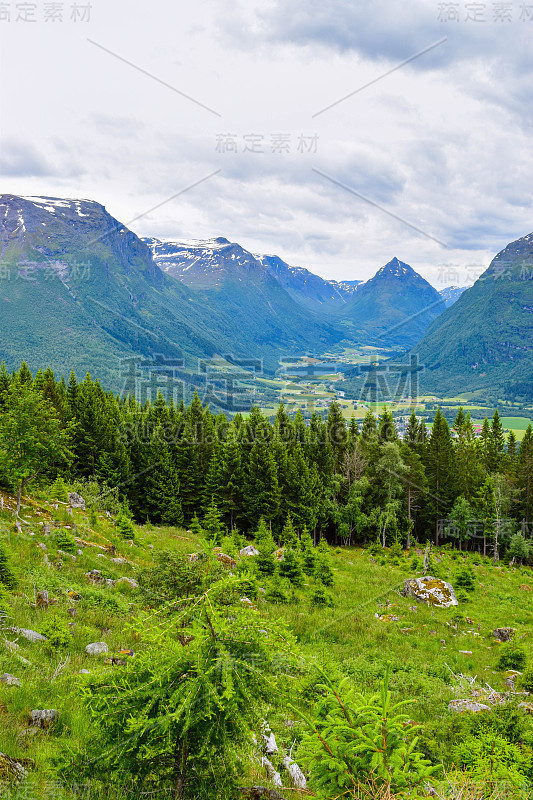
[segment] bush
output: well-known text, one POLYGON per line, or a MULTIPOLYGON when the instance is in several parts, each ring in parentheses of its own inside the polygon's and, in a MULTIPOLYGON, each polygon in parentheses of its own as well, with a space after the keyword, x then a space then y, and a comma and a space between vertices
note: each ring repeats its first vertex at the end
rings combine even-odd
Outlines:
POLYGON ((59 529, 54 535, 54 540, 57 548, 62 550, 68 553, 72 554, 76 553, 77 549, 77 545, 74 538, 67 530, 63 529, 59 529))
POLYGON ((289 598, 286 589, 286 585, 281 581, 278 570, 276 571, 270 585, 267 590, 265 595, 265 599, 272 603, 281 604, 285 604, 289 602, 289 598))
POLYGON ((279 567, 280 576, 289 580, 292 585, 299 587, 303 585, 303 573, 299 553, 291 548, 285 551, 283 560, 280 562, 279 567))
POLYGON ((533 666, 528 666, 525 670, 520 680, 520 684, 523 690, 533 694, 533 666))
POLYGON ((61 502, 68 503, 68 492, 67 487, 62 477, 57 477, 51 487, 49 493, 50 498, 61 502))
POLYGON ((46 620, 41 627, 41 633, 47 637, 46 649, 63 649, 69 646, 72 640, 72 635, 67 622, 56 615, 52 615, 46 620))
POLYGON ((132 521, 124 509, 122 509, 119 513, 116 519, 115 524, 118 533, 123 539, 132 540, 135 538, 135 530, 132 521))
POLYGON ((405 726, 408 716, 399 711, 406 703, 393 704, 389 690, 390 664, 386 670, 379 693, 370 698, 356 693, 344 678, 337 690, 323 671, 317 669, 324 682, 318 685, 323 697, 315 709, 312 721, 289 704, 290 708, 302 717, 310 728, 304 737, 301 750, 302 760, 309 770, 318 798, 327 798, 351 795, 355 785, 372 792, 377 790, 387 796, 404 793, 421 788, 436 771, 416 748, 417 739, 405 726))
POLYGON ((462 589, 468 592, 471 592, 475 590, 475 578, 469 566, 465 565, 457 572, 454 581, 454 588, 462 589))
POLYGON ((154 555, 155 565, 142 571, 139 576, 139 585, 147 600, 153 605, 157 605, 170 601, 192 597, 200 594, 222 577, 225 571, 221 563, 216 560, 213 555, 209 556, 205 553, 196 553, 196 560, 192 560, 189 555, 161 551, 154 555))
POLYGON ((332 595, 328 592, 323 584, 319 582, 317 583, 311 596, 311 605, 318 606, 332 607, 334 606, 332 595))
POLYGON ((117 487, 110 487, 104 482, 100 483, 94 478, 88 479, 80 479, 74 482, 70 486, 71 490, 81 495, 84 499, 88 509, 92 508, 98 511, 107 511, 114 516, 120 511, 121 506, 118 489, 117 487))
POLYGON ((520 671, 525 665, 527 657, 525 649, 514 640, 503 644, 500 650, 500 653, 497 664, 498 669, 503 670, 508 670, 508 669, 520 671))

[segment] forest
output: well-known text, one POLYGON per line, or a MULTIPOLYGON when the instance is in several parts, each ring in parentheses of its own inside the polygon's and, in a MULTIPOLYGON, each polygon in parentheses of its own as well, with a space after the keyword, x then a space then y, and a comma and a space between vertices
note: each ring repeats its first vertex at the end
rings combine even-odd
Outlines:
POLYGON ((412 412, 403 440, 399 438, 392 414, 386 409, 377 417, 370 408, 359 426, 353 418, 347 424, 337 403, 333 402, 325 418, 315 412, 307 425, 299 412, 291 419, 281 404, 274 418, 267 419, 256 406, 245 416, 238 413, 231 420, 204 407, 196 393, 189 407, 168 405, 162 395, 141 405, 132 397, 121 398, 105 389, 88 374, 79 384, 72 372, 68 384, 47 369, 32 376, 25 363, 10 376, 3 365, 0 371, 0 436, 13 454, 0 465, 2 485, 17 492, 25 479, 49 483, 59 475, 71 481, 96 481, 102 494, 113 495, 136 521, 190 526, 205 518, 217 519, 229 530, 251 535, 262 518, 279 544, 288 518, 299 534, 308 531, 316 544, 322 537, 335 546, 378 542, 383 545, 454 541, 459 548, 475 549, 496 558, 509 547, 521 559, 527 558, 533 511, 533 433, 530 425, 519 445, 512 431, 505 437, 497 410, 477 436, 468 414, 460 410, 451 429, 438 408, 429 427, 412 412), (62 443, 55 451, 48 436, 45 458, 36 452, 36 468, 20 479, 18 462, 26 433, 24 416, 36 418, 32 404, 38 404, 42 418, 55 420, 62 443))

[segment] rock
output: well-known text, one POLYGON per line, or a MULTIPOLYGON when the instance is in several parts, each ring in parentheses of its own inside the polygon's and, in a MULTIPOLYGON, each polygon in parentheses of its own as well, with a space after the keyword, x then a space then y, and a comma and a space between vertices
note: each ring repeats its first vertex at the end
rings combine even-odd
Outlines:
POLYGON ((48 709, 44 710, 32 710, 30 716, 30 723, 32 727, 39 727, 45 729, 49 729, 50 725, 57 721, 59 715, 57 710, 48 709))
POLYGON ((283 764, 289 773, 294 787, 298 789, 306 789, 307 785, 306 779, 302 771, 296 762, 295 762, 288 756, 283 757, 283 764))
POLYGON ((100 570, 94 569, 84 574, 92 584, 97 584, 104 582, 100 570))
POLYGON ((399 621, 399 617, 392 614, 385 614, 381 615, 377 613, 375 613, 375 619, 376 617, 379 621, 386 622, 394 622, 399 621))
POLYGON ((498 628, 493 630, 493 634, 496 639, 501 642, 505 642, 510 641, 513 637, 516 631, 514 628, 508 627, 498 628))
POLYGON ((248 800, 286 800, 277 790, 268 788, 261 786, 253 786, 251 787, 243 787, 238 789, 239 793, 248 800))
POLYGON ((49 536, 50 534, 50 525, 46 523, 42 523, 42 532, 44 536, 49 536))
POLYGON ((221 552, 217 554, 217 560, 221 563, 231 568, 235 567, 237 563, 235 559, 228 555, 221 552))
POLYGON ((83 550, 82 549, 78 549, 77 551, 77 555, 80 556, 84 555, 83 554, 83 550))
POLYGON ((457 699, 451 701, 448 705, 449 710, 457 713, 461 713, 466 711, 476 713, 481 711, 490 710, 490 706, 468 699, 457 699))
POLYGON ((242 597, 241 599, 240 597, 240 602, 247 607, 254 609, 256 609, 255 605, 250 599, 246 597, 242 597))
POLYGON ((239 551, 240 556, 255 556, 259 555, 259 551, 257 549, 254 545, 250 545, 243 548, 239 551))
POLYGON ((96 655, 100 655, 109 652, 109 648, 106 642, 97 642, 89 644, 85 647, 85 653, 92 656, 96 655))
POLYGON ((91 674, 89 670, 85 669, 81 669, 78 674, 91 674))
POLYGON ((82 599, 80 594, 75 591, 76 590, 69 589, 66 593, 67 597, 73 601, 78 601, 82 599))
POLYGON ((199 557, 198 553, 191 553, 193 554, 189 554, 188 559, 191 563, 197 562, 199 558, 199 557))
POLYGON ((112 587, 116 585, 116 581, 113 579, 104 579, 107 587, 112 587))
POLYGON ((279 752, 274 733, 267 728, 263 734, 264 748, 265 753, 269 756, 279 752))
POLYGON ((102 558, 106 559, 107 557, 106 555, 102 553, 97 553, 95 557, 102 558))
POLYGON ((48 591, 44 590, 37 592, 36 599, 36 608, 43 608, 47 609, 49 605, 49 598, 48 591))
POLYGON ((460 655, 461 654, 468 655, 472 655, 472 651, 464 650, 459 650, 460 655))
POLYGON ((263 757, 263 764, 267 771, 268 776, 270 780, 275 786, 280 787, 283 785, 280 774, 276 771, 274 767, 267 757, 263 757))
POLYGON ((47 549, 47 546, 43 543, 39 542, 38 544, 37 542, 37 546, 44 551, 48 550, 47 549))
MULTIPOLYGON (((14 759, 0 751, 0 784, 6 781, 17 783, 24 781, 28 776, 28 772, 31 767, 34 766, 34 762, 29 759, 14 759)), ((5 796, 9 796, 7 793, 5 796)))
POLYGON ((531 591, 531 587, 530 586, 526 584, 523 584, 519 586, 520 590, 529 591, 531 591))
POLYGON ((78 508, 84 511, 86 510, 86 505, 85 501, 82 496, 74 492, 68 494, 68 502, 72 508, 78 508))
POLYGON ((147 547, 152 550, 154 549, 154 545, 152 544, 148 544, 147 547))
POLYGON ((133 589, 134 589, 138 588, 139 584, 138 583, 135 579, 127 577, 122 577, 117 580, 117 584, 124 583, 128 585, 133 589))
POLYGON ((518 704, 518 708, 521 708, 525 713, 529 714, 533 714, 533 704, 531 703, 522 702, 518 704))
POLYGON ((128 563, 127 560, 121 557, 114 557, 116 558, 111 558, 111 561, 116 564, 123 564, 128 563))
POLYGON ((33 630, 15 627, 10 627, 8 630, 21 636, 31 642, 43 641, 47 641, 46 637, 34 631, 33 630))
POLYGON ((11 686, 20 686, 21 684, 20 679, 14 675, 7 673, 5 673, 0 676, 0 682, 6 685, 11 686))
POLYGON ((418 602, 423 602, 431 606, 445 607, 457 606, 458 602, 453 588, 451 584, 441 579, 432 577, 428 575, 421 578, 417 578, 409 579, 404 582, 404 594, 413 598, 418 602))
POLYGON ((105 627, 101 629, 101 635, 107 635, 112 632, 112 629, 108 627, 105 627))
POLYGON ((285 549, 283 548, 279 548, 274 552, 274 556, 277 561, 281 561, 284 559, 284 555, 285 549))

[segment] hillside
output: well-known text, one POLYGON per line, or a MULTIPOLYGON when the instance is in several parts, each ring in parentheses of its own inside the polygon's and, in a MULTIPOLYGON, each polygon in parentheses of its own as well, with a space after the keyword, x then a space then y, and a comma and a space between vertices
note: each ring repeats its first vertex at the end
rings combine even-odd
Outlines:
MULTIPOLYGON (((181 577, 169 582, 168 563, 201 575, 209 563, 228 600, 214 608, 214 625, 243 614, 249 631, 260 626, 265 636, 273 637, 281 620, 291 632, 293 653, 278 652, 274 700, 261 708, 275 737, 275 749, 248 745, 240 749, 240 786, 260 785, 283 793, 272 797, 296 798, 285 755, 304 767, 308 791, 318 789, 306 766, 305 723, 290 703, 310 716, 318 700, 316 662, 336 686, 342 676, 364 694, 377 691, 389 663, 393 701, 410 700, 406 713, 426 755, 435 764, 445 761, 447 780, 438 772, 430 782, 441 792, 449 782, 457 787, 476 784, 490 791, 493 780, 507 780, 507 798, 519 798, 520 787, 532 773, 527 761, 533 742, 532 717, 525 714, 521 672, 506 672, 503 658, 525 650, 500 643, 492 630, 511 627, 517 642, 532 634, 533 614, 522 602, 533 579, 532 569, 492 565, 477 555, 435 550, 433 568, 456 585, 461 574, 472 574, 472 585, 455 608, 429 608, 397 593, 406 578, 420 573, 420 550, 409 561, 402 552, 349 549, 328 552, 334 598, 333 607, 313 602, 316 581, 309 575, 302 586, 285 585, 288 604, 272 593, 273 582, 267 577, 254 578, 256 558, 238 554, 239 542, 223 539, 223 550, 237 557, 237 570, 220 562, 216 551, 205 555, 212 561, 190 563, 190 553, 202 554, 203 545, 192 532, 174 528, 136 527, 125 537, 93 499, 90 510, 68 512, 67 505, 43 495, 36 501, 25 501, 23 533, 11 534, 5 551, 18 588, 4 593, 1 653, 3 674, 0 684, 0 782, 9 778, 12 763, 22 765, 21 792, 31 785, 35 800, 45 800, 52 784, 65 800, 80 796, 68 787, 69 781, 96 795, 106 787, 106 797, 121 798, 127 771, 117 781, 113 772, 120 739, 139 735, 120 731, 110 747, 105 718, 85 704, 91 696, 106 698, 105 687, 130 685, 139 671, 147 677, 169 650, 170 617, 155 605, 151 588, 156 578, 162 598, 171 584, 178 593, 181 577), (490 773, 490 750, 508 754, 494 778, 490 773), (461 701, 486 710, 457 714, 450 708, 461 701), (50 722, 39 725, 37 711, 48 708, 50 722), (241 579, 247 581, 247 607, 243 608, 241 579), (282 776, 279 784, 261 756, 282 776), (469 748, 477 753, 474 764, 468 757, 469 748), (45 637, 35 642, 33 632, 45 637)), ((164 726, 164 716, 151 718, 151 753, 131 750, 125 763, 155 757, 165 741, 156 735, 164 726)), ((13 522, 7 510, 13 499, 3 494, 4 509, 0 514, 0 536, 6 541, 13 522)), ((194 716, 194 726, 207 710, 208 693, 194 716)), ((195 645, 176 642, 175 659, 195 645)), ((152 689, 150 704, 154 709, 164 683, 152 689)), ((260 654, 256 653, 253 670, 265 669, 260 654)), ((154 775, 146 774, 141 785, 148 792, 154 775)), ((183 641, 190 628, 185 625, 178 630, 183 641)), ((163 682, 172 665, 168 662, 161 673, 163 682)), ((234 677, 241 674, 234 654, 234 677)), ((210 797, 217 796, 212 776, 210 797)))
POLYGON ((407 264, 394 257, 370 279, 358 287, 353 299, 342 309, 342 321, 353 339, 364 336, 369 341, 389 346, 410 347, 419 340, 428 326, 445 308, 444 301, 436 290, 407 264))
POLYGON ((429 327, 423 339, 414 349, 425 368, 420 380, 424 390, 442 394, 453 394, 459 391, 481 391, 492 397, 502 397, 531 402, 533 397, 533 233, 511 243, 496 255, 488 268, 472 287, 463 293, 457 302, 429 327))

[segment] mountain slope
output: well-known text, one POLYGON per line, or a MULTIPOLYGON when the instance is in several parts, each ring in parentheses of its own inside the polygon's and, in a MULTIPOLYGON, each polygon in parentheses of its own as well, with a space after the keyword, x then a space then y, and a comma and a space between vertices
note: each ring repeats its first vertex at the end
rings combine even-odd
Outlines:
POLYGON ((286 291, 299 303, 317 311, 327 311, 341 307, 352 298, 360 281, 340 282, 332 280, 326 280, 314 274, 302 267, 292 267, 276 255, 264 255, 256 254, 256 257, 277 280, 286 291))
POLYGON ((411 347, 419 340, 428 326, 445 308, 444 301, 436 290, 407 264, 394 257, 368 281, 358 287, 353 300, 344 309, 342 315, 343 322, 352 332, 352 338, 365 337, 369 340, 384 345, 404 347, 411 347))
POLYGON ((484 390, 493 395, 503 394, 511 398, 533 401, 533 233, 511 243, 497 254, 486 271, 427 331, 423 339, 414 349, 425 369, 421 376, 421 385, 432 391, 443 394, 464 391, 484 390))
POLYGON ((451 286, 439 291, 439 293, 444 301, 447 308, 454 304, 468 287, 463 287, 451 286))
POLYGON ((197 292, 208 307, 230 316, 235 331, 246 345, 250 357, 266 357, 271 368, 278 366, 273 356, 321 352, 339 338, 339 333, 333 325, 296 302, 257 258, 239 245, 221 237, 208 240, 184 240, 165 242, 155 239, 144 239, 151 250, 156 264, 163 270, 197 292))

